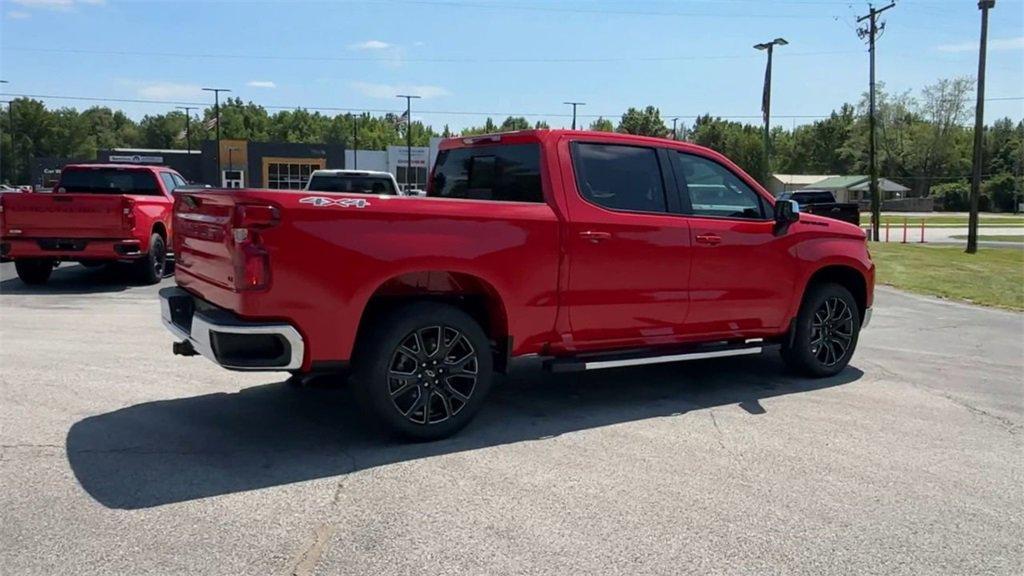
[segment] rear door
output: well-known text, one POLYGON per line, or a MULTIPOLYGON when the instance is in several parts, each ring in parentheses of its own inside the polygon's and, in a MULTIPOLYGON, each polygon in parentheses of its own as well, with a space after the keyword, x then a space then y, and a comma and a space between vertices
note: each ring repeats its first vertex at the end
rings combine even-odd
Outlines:
POLYGON ((683 211, 688 217, 693 244, 690 283, 690 311, 687 320, 687 332, 705 339, 715 337, 736 337, 753 332, 781 327, 795 286, 796 264, 789 237, 775 233, 772 209, 766 198, 757 192, 753 184, 732 168, 712 157, 690 152, 672 151, 671 155, 683 211))
POLYGON ((560 147, 563 166, 571 164, 573 172, 568 180, 562 171, 568 217, 566 244, 569 252, 570 270, 566 297, 574 346, 578 349, 608 349, 675 342, 683 336, 688 305, 688 281, 691 259, 688 219, 676 214, 678 198, 673 193, 675 184, 669 167, 667 151, 650 145, 627 145, 596 140, 565 143, 560 147))

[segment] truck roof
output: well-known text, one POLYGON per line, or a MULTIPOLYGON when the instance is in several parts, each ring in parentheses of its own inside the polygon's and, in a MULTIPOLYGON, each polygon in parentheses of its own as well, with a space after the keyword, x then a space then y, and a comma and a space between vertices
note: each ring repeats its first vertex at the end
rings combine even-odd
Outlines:
POLYGON ((393 175, 389 172, 383 171, 359 170, 353 169, 318 169, 313 171, 313 174, 323 174, 343 176, 345 175, 360 176, 381 176, 390 177, 393 175))
POLYGON ((688 142, 663 138, 611 132, 563 129, 532 129, 526 130, 494 133, 478 135, 453 137, 440 141, 439 150, 458 148, 480 144, 494 143, 507 140, 513 142, 524 142, 554 140, 566 135, 584 138, 589 137, 599 137, 603 140, 609 140, 625 143, 664 146, 668 145, 683 150, 715 151, 708 148, 688 142))

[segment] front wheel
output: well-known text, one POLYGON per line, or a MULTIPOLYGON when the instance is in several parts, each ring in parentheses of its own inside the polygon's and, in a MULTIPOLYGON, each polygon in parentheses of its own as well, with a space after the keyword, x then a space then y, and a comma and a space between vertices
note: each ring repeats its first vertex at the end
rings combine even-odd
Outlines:
POLYGON ((415 440, 434 440, 450 436, 468 424, 480 408, 491 386, 492 358, 489 340, 477 322, 462 310, 445 304, 423 302, 402 307, 380 319, 358 348, 352 382, 356 398, 367 412, 372 414, 391 431, 415 440))
POLYGON ((49 259, 20 259, 15 261, 15 267, 17 275, 22 282, 28 285, 40 285, 46 283, 50 277, 54 266, 54 261, 49 259))
POLYGON ((861 323, 858 305, 849 290, 839 284, 820 284, 811 287, 806 294, 797 317, 791 341, 782 347, 782 357, 789 367, 802 374, 814 377, 825 377, 837 374, 847 366, 857 345, 861 323))

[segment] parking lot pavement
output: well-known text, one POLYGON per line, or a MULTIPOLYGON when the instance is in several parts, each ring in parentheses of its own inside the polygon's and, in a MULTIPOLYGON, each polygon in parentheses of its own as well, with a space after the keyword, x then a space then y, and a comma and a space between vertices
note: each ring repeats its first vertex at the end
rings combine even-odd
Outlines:
POLYGON ((6 263, 0 267, 0 561, 3 574, 1018 574, 1024 561, 1024 446, 1024 315, 928 300, 882 288, 877 294, 875 316, 851 367, 834 379, 806 380, 787 376, 774 356, 553 377, 527 365, 498 386, 478 419, 454 439, 428 444, 400 444, 382 439, 363 423, 343 387, 289 388, 281 375, 228 373, 199 358, 175 358, 159 321, 155 287, 127 287, 109 273, 65 267, 43 288, 23 289, 6 263))

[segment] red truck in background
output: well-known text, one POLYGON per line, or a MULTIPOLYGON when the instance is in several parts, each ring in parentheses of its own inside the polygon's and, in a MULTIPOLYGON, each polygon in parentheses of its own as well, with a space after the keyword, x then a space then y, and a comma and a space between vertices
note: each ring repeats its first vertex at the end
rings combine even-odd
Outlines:
POLYGON ((117 261, 130 262, 139 281, 148 284, 157 283, 164 276, 172 231, 173 190, 186 185, 186 181, 174 170, 159 166, 104 164, 66 165, 52 193, 6 194, 0 196, 0 257, 5 261, 13 260, 19 277, 26 284, 43 284, 48 280, 54 267, 62 261, 76 261, 88 266, 117 261))
POLYGON ((427 197, 347 195, 305 191, 213 190, 180 192, 175 199, 176 286, 161 290, 163 323, 181 340, 173 348, 178 355, 202 354, 225 368, 240 370, 283 370, 301 374, 351 369, 351 383, 363 407, 393 431, 422 440, 444 437, 463 427, 479 409, 495 371, 505 371, 512 358, 539 354, 553 371, 588 370, 673 361, 753 354, 776 348, 791 367, 813 377, 833 376, 847 365, 871 313, 875 272, 860 228, 828 218, 799 214, 796 203, 777 200, 719 153, 682 142, 610 133, 544 130, 445 140, 440 146, 427 197))

